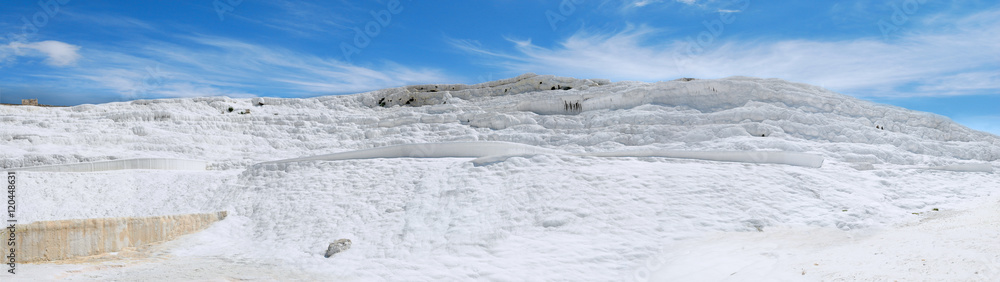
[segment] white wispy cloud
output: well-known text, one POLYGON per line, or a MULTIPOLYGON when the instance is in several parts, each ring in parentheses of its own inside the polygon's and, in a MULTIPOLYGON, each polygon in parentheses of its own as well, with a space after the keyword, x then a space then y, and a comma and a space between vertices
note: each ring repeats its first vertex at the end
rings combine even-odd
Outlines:
POLYGON ((700 3, 698 2, 707 2, 704 0, 645 0, 630 0, 626 1, 621 1, 623 8, 639 8, 648 6, 656 4, 667 3, 680 3, 688 5, 695 5, 700 3))
POLYGON ((300 97, 363 92, 382 88, 432 82, 446 82, 454 79, 444 76, 440 70, 404 66, 391 62, 384 62, 374 66, 359 66, 333 59, 289 50, 284 48, 255 44, 228 38, 204 36, 185 36, 171 42, 153 41, 129 44, 128 48, 109 46, 96 46, 86 53, 90 58, 80 70, 66 74, 84 87, 110 90, 118 93, 124 99, 147 98, 214 96, 249 97, 266 93, 300 97))
POLYGON ((71 9, 64 9, 59 12, 60 17, 65 17, 70 20, 89 25, 95 25, 115 28, 121 31, 121 29, 135 29, 154 30, 157 28, 154 25, 144 21, 130 17, 121 15, 115 15, 91 12, 81 12, 71 9))
POLYGON ((81 58, 77 51, 81 48, 78 46, 58 41, 47 40, 49 41, 33 42, 26 43, 20 42, 11 42, 6 45, 0 46, 0 62, 15 60, 18 57, 45 57, 45 64, 58 67, 63 67, 73 65, 81 58))
MULTIPOLYGON (((629 6, 634 7, 643 7, 652 4, 660 2, 663 2, 660 0, 639 0, 637 1, 632 1, 629 6)), ((692 0, 687 0, 690 1, 692 0)))
POLYGON ((236 14, 229 15, 236 19, 256 24, 277 30, 287 34, 302 38, 309 38, 319 36, 327 36, 331 30, 344 30, 352 28, 351 24, 357 24, 349 17, 345 17, 344 14, 367 15, 368 11, 360 7, 358 2, 343 0, 337 1, 337 5, 330 5, 330 1, 321 2, 322 4, 303 1, 274 0, 263 2, 276 12, 272 16, 265 18, 246 17, 236 14))
POLYGON ((694 36, 670 41, 660 41, 661 30, 643 26, 634 26, 612 33, 579 32, 551 48, 517 42, 514 52, 506 53, 460 41, 452 41, 453 46, 492 59, 494 65, 512 72, 532 72, 557 74, 570 76, 652 81, 686 77, 715 78, 737 75, 764 77, 776 77, 819 85, 846 93, 859 92, 872 96, 922 95, 927 96, 973 94, 983 90, 999 91, 995 67, 1000 63, 996 50, 1000 50, 1000 11, 988 11, 958 19, 943 27, 917 32, 901 31, 897 40, 885 41, 878 37, 843 40, 794 40, 764 41, 741 39, 728 40, 725 31, 717 36, 698 38, 694 36), (916 85, 916 91, 899 92, 896 88, 916 85))
MULTIPOLYGON (((52 72, 34 71, 21 74, 26 80, 37 79, 39 84, 45 81, 59 81, 59 85, 72 85, 76 89, 90 93, 115 93, 122 99, 215 96, 247 97, 265 94, 298 97, 352 93, 410 84, 451 82, 458 79, 444 75, 441 70, 414 66, 405 66, 389 61, 376 62, 362 66, 342 61, 337 57, 329 57, 291 50, 273 45, 258 44, 231 38, 197 35, 169 35, 162 31, 163 26, 132 18, 99 14, 64 11, 66 19, 89 25, 168 36, 169 38, 154 40, 143 37, 111 43, 101 42, 78 42, 74 45, 57 41, 47 41, 30 43, 16 42, 0 46, 0 67, 29 62, 24 58, 44 58, 46 63, 53 66, 79 66, 75 68, 62 68, 54 78, 52 72)), ((307 37, 327 33, 331 29, 346 29, 352 22, 340 14, 347 11, 368 13, 352 1, 340 0, 335 11, 331 6, 280 0, 266 3, 276 12, 274 16, 260 19, 243 17, 236 13, 229 15, 231 19, 254 22, 297 36, 307 37)), ((7 86, 31 87, 11 82, 7 86)))
POLYGON ((926 93, 936 93, 940 95, 960 95, 965 93, 997 90, 1000 85, 1000 70, 994 70, 990 71, 968 72, 951 75, 942 76, 931 79, 928 84, 919 86, 918 91, 926 93))

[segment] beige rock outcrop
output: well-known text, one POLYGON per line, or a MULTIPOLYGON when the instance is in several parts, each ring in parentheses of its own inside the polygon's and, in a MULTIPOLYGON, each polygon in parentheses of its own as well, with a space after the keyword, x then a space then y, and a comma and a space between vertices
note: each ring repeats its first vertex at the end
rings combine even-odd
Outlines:
MULTIPOLYGON (((45 221, 35 222, 24 225, 17 225, 15 230, 16 256, 18 263, 60 260, 120 251, 126 248, 132 248, 154 243, 171 240, 179 236, 206 229, 211 224, 227 217, 227 211, 213 213, 174 215, 137 218, 133 217, 45 221)), ((9 230, 4 228, 4 238, 10 238, 9 230)))

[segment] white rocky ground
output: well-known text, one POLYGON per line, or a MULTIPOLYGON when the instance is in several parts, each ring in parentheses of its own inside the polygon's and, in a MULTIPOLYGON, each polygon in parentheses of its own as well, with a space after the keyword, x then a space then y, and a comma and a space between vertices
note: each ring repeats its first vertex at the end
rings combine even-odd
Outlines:
MULTIPOLYGON (((80 260, 69 264, 22 264, 15 279, 328 280, 664 280, 837 280, 988 280, 1000 278, 998 232, 998 176, 990 171, 1000 165, 1000 137, 962 127, 943 117, 863 101, 811 86, 772 79, 738 78, 651 83, 586 80, 530 75, 477 85, 412 86, 352 95, 297 99, 247 99, 207 98, 150 100, 59 108, 0 107, 0 166, 7 168, 140 158, 170 158, 208 161, 208 171, 118 170, 95 172, 18 171, 21 222, 76 218, 162 215, 229 210, 230 217, 199 233, 139 253, 136 258, 80 260), (404 144, 485 141, 517 143, 541 150, 474 164, 470 158, 362 158, 270 163, 265 162, 404 144), (823 157, 822 167, 650 157, 597 157, 605 152, 650 151, 794 152, 823 157), (326 246, 340 237, 353 240, 352 249, 324 259, 326 246)), ((414 145, 407 156, 434 156, 435 146, 414 145)), ((454 151, 483 155, 472 142, 454 151)))

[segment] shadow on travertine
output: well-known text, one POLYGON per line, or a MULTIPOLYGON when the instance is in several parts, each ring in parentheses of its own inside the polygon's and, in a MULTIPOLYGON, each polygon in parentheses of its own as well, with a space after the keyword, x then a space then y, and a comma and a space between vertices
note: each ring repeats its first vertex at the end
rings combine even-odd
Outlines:
POLYGON ((28 167, 9 169, 9 171, 33 171, 56 172, 91 172, 115 170, 138 169, 179 170, 205 170, 207 165, 206 161, 163 158, 138 158, 136 159, 130 159, 106 161, 39 166, 28 167))
POLYGON ((511 157, 547 154, 566 155, 592 157, 656 157, 707 160, 711 161, 778 164, 818 168, 822 166, 824 158, 819 155, 805 153, 772 151, 689 151, 667 150, 634 150, 610 152, 578 153, 573 153, 516 143, 488 141, 478 142, 455 142, 433 143, 405 144, 329 154, 273 161, 265 163, 280 163, 323 160, 327 161, 336 160, 384 158, 444 158, 448 157, 475 158, 472 162, 476 165, 485 165, 497 162, 501 162, 511 157))
MULTIPOLYGON (((175 215, 135 218, 135 217, 41 221, 17 226, 16 230, 17 262, 40 262, 70 259, 119 251, 171 240, 182 235, 193 233, 205 229, 214 222, 224 219, 227 215, 226 211, 211 213, 175 215)), ((9 229, 4 229, 4 238, 9 238, 9 229)))

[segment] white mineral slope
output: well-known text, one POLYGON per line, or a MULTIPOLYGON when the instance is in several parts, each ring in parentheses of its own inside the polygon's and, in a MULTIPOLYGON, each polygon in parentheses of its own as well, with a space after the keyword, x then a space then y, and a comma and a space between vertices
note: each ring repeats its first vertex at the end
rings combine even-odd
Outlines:
POLYGON ((890 229, 878 229, 859 232, 838 232, 834 230, 818 228, 784 228, 754 234, 738 233, 719 233, 682 245, 675 245, 650 260, 648 271, 636 275, 642 280, 655 281, 744 281, 768 277, 776 280, 869 281, 1000 281, 1000 237, 995 235, 1000 233, 1000 198, 995 195, 980 207, 968 210, 930 213, 919 222, 914 222, 890 229))
POLYGON ((658 157, 709 160, 717 161, 768 164, 783 164, 816 168, 820 168, 824 160, 822 156, 802 153, 788 152, 755 151, 741 152, 696 151, 646 150, 640 150, 636 151, 602 152, 584 154, 589 156, 608 157, 658 157))
MULTIPOLYGON (((251 168, 240 179, 249 188, 236 203, 247 203, 236 210, 258 224, 246 228, 271 249, 286 251, 288 263, 337 277, 384 278, 522 280, 614 280, 632 276, 647 259, 673 240, 698 237, 705 231, 753 232, 779 226, 823 227, 843 231, 876 228, 921 218, 910 213, 963 208, 963 199, 973 199, 996 191, 994 174, 945 172, 893 171, 859 173, 843 165, 824 170, 776 165, 754 165, 651 158, 630 160, 542 155, 529 158, 515 158, 492 166, 476 167, 463 160, 422 160, 382 159, 268 165, 251 168), (351 238, 355 243, 350 253, 327 260, 321 256, 331 238, 351 238), (260 200, 269 198, 299 199, 297 203, 260 200), (364 209, 355 208, 358 201, 367 203, 364 209)), ((239 257, 263 255, 247 251, 239 257)))
MULTIPOLYGON (((526 157, 542 154, 566 154, 565 152, 509 142, 482 141, 480 142, 456 142, 405 144, 345 152, 265 162, 265 164, 310 161, 327 161, 357 159, 388 158, 476 158, 472 162, 477 165, 485 165, 505 160, 511 157, 526 157)), ((708 160, 730 162, 784 164, 820 168, 824 159, 820 156, 802 153, 761 151, 745 152, 646 150, 630 150, 624 151, 582 153, 572 154, 578 156, 611 157, 658 157, 708 160)), ((939 169, 943 170, 981 171, 982 166, 970 165, 955 165, 939 169)))
POLYGON ((144 217, 164 215, 203 213, 226 210, 230 204, 223 201, 227 195, 238 193, 233 188, 236 175, 240 174, 239 170, 214 171, 160 170, 143 170, 117 170, 94 172, 64 172, 20 171, 16 172, 17 219, 19 224, 26 224, 37 221, 50 220, 120 217, 144 217))
POLYGON ((161 158, 142 158, 138 159, 133 159, 106 161, 77 163, 67 164, 28 167, 9 169, 12 171, 38 171, 61 172, 90 172, 116 170, 141 169, 183 170, 205 170, 207 165, 205 161, 161 158))
POLYGON ((561 154, 565 152, 521 144, 506 142, 449 142, 445 143, 429 143, 407 144, 390 146, 354 151, 306 157, 272 161, 267 163, 280 163, 324 160, 326 161, 356 159, 387 158, 459 158, 463 157, 470 158, 475 158, 498 155, 526 155, 549 154, 561 154))
POLYGON ((495 87, 466 89, 459 99, 451 91, 411 92, 406 88, 395 88, 353 95, 295 99, 262 98, 234 99, 222 97, 149 100, 58 108, 0 106, 0 140, 4 140, 1 167, 10 168, 132 158, 174 158, 212 161, 216 168, 241 168, 253 163, 403 144, 464 141, 502 141, 576 152, 606 151, 642 146, 663 149, 735 151, 767 150, 816 153, 842 161, 940 166, 961 163, 980 163, 1000 160, 1000 138, 964 127, 940 116, 867 102, 812 86, 773 79, 735 78, 652 83, 622 82, 608 84, 548 76, 523 75, 514 83, 494 82, 495 87), (438 103, 415 107, 404 106, 380 107, 377 102, 383 97, 427 93, 448 98, 438 103), (565 114, 541 114, 519 110, 525 104, 539 104, 572 98, 582 101, 581 109, 565 114), (571 83, 593 86, 560 90, 539 90, 571 83), (611 101, 629 101, 612 108, 611 101), (251 115, 236 114, 250 108, 251 115), (510 89, 507 95, 498 95, 505 88, 510 89), (540 87, 521 89, 537 83, 540 87))
MULTIPOLYGON (((618 280, 642 276, 650 262, 672 252, 674 246, 713 246, 697 238, 723 230, 734 235, 780 234, 784 228, 821 228, 833 236, 847 236, 919 221, 935 209, 945 212, 965 209, 983 197, 996 193, 995 174, 885 168, 861 173, 842 163, 827 164, 823 169, 777 165, 762 165, 654 158, 606 158, 542 155, 513 159, 495 165, 475 167, 465 159, 372 159, 256 165, 239 174, 229 190, 200 191, 196 188, 162 197, 161 201, 177 204, 205 197, 230 208, 234 215, 199 235, 196 242, 174 250, 159 277, 186 277, 201 266, 171 267, 187 260, 238 262, 242 265, 277 265, 242 274, 257 278, 277 269, 292 267, 310 275, 332 279, 382 280, 618 280), (351 250, 328 259, 322 257, 327 244, 338 238, 350 238, 354 243, 351 250)), ((80 279, 104 279, 153 276, 153 267, 145 265, 113 271, 57 274, 80 279)), ((726 261, 727 253, 717 251, 708 265, 719 268, 740 266, 740 262, 726 261)), ((888 272, 877 268, 854 277, 910 275, 904 267, 888 272)), ((768 277, 797 275, 800 270, 792 266, 758 274, 768 277)), ((757 246, 737 240, 731 247, 751 248, 746 258, 763 260, 751 251, 757 246)), ((133 200, 113 194, 105 196, 104 201, 133 200)), ((121 182, 112 178, 89 180, 114 185, 121 182)), ((969 239, 961 244, 969 249, 980 243, 969 239)), ((226 272, 218 272, 219 278, 240 278, 226 272)), ((45 267, 23 266, 26 274, 45 267)), ((165 210, 168 203, 155 203, 165 210)), ((974 267, 990 267, 980 262, 974 267)))
POLYGON ((989 164, 974 163, 972 164, 957 164, 953 165, 939 166, 932 167, 929 169, 943 170, 947 171, 970 172, 993 172, 993 167, 989 164))
MULTIPOLYGON (((1000 175, 989 172, 1000 165, 1000 137, 969 129, 940 116, 871 103, 810 86, 775 79, 735 78, 649 83, 529 75, 476 85, 427 85, 388 89, 354 95, 295 99, 190 98, 134 101, 60 108, 0 106, 0 166, 6 169, 142 158, 201 160, 209 163, 206 171, 140 169, 93 172, 17 172, 20 218, 26 222, 75 218, 137 216, 229 211, 230 217, 168 249, 168 257, 137 265, 81 272, 45 265, 23 265, 24 280, 65 278, 91 280, 162 278, 168 280, 276 277, 288 272, 334 280, 623 280, 655 272, 649 262, 682 246, 712 246, 699 238, 722 232, 737 237, 793 229, 848 234, 900 229, 935 214, 977 209, 986 197, 996 196, 1000 175), (621 152, 672 152, 759 152, 822 157, 822 167, 615 155, 621 152), (495 142, 560 153, 519 153, 477 166, 469 158, 488 154, 459 146, 429 158, 369 158, 383 155, 419 156, 420 144, 479 144, 495 142), (257 274, 248 266, 240 273, 190 265, 183 261, 221 262, 253 266, 275 266, 257 274), (327 245, 340 237, 353 240, 352 249, 329 258, 322 257, 327 245), (268 163, 276 160, 351 155, 362 158, 268 163)), ((848 277, 879 280, 884 273, 870 268, 848 277)), ((910 268, 895 267, 890 277, 913 277, 910 268)), ((928 228, 929 234, 950 240, 957 234, 928 228)), ((943 276, 949 268, 915 270, 943 276)), ((848 254, 831 245, 817 250, 848 254)), ((787 276, 786 269, 759 275, 787 276)), ((972 263, 968 271, 989 266, 972 263)), ((717 266, 735 263, 716 259, 717 266)), ((735 246, 749 247, 750 238, 735 246)))

